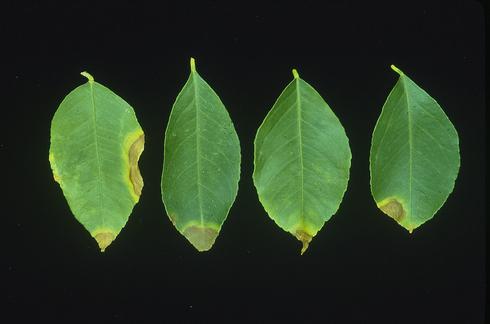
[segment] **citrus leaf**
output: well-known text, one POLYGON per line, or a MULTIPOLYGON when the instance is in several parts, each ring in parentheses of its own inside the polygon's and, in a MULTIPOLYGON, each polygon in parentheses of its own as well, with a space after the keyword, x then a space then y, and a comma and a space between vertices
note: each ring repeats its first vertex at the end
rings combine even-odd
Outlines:
POLYGON ((240 174, 240 147, 238 138, 231 120, 225 107, 215 92, 197 72, 195 66, 195 61, 191 57, 191 70, 189 78, 176 99, 171 112, 165 134, 164 149, 164 162, 161 183, 162 198, 169 218, 180 233, 199 251, 209 250, 214 243, 233 203, 237 193, 240 174))
POLYGON ((372 194, 378 207, 410 232, 433 217, 453 190, 460 164, 458 135, 454 127, 437 102, 400 70, 393 66, 391 67, 400 75, 398 80, 388 97, 383 107, 373 133, 370 157, 371 187, 372 194))
POLYGON ((81 73, 88 78, 88 82, 76 88, 65 97, 54 115, 51 126, 51 141, 49 159, 55 180, 59 183, 71 209, 76 218, 90 233, 98 243, 102 252, 107 248, 125 225, 134 206, 138 202, 144 182, 138 168, 138 160, 144 148, 144 135, 131 106, 109 89, 94 81, 93 77, 86 72, 81 73))
POLYGON ((328 105, 313 87, 300 78, 296 70, 293 70, 294 79, 283 91, 259 128, 255 140, 255 165, 253 177, 260 201, 269 215, 281 228, 295 236, 303 245, 301 253, 305 252, 311 240, 338 209, 347 187, 351 157, 348 139, 340 122, 328 105))

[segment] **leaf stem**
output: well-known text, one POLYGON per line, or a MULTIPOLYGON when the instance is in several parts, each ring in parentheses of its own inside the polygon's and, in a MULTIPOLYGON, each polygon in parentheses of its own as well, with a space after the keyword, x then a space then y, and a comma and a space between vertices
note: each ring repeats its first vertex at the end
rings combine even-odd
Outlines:
POLYGON ((196 71, 195 60, 192 56, 190 59, 190 64, 191 72, 195 73, 196 71))
POLYGON ((299 75, 297 70, 293 68, 292 71, 292 73, 295 79, 299 79, 299 75))
POLYGON ((88 79, 88 82, 93 83, 94 81, 94 80, 93 76, 88 73, 89 72, 84 71, 80 73, 80 74, 88 79))
POLYGON ((391 69, 398 73, 400 76, 403 76, 404 74, 401 70, 394 65, 392 63, 391 68, 391 69))

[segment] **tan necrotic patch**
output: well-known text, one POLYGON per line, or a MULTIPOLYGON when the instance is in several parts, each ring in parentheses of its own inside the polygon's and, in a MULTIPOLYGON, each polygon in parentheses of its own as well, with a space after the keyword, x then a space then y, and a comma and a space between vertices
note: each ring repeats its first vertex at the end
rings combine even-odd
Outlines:
POLYGON ((404 209, 401 203, 395 199, 390 199, 385 203, 379 206, 380 210, 381 210, 386 214, 395 220, 399 223, 405 218, 406 214, 404 209))
POLYGON ((294 235, 302 244, 301 255, 306 251, 312 239, 312 236, 306 232, 302 230, 297 230, 294 235))
POLYGON ((186 228, 183 232, 183 234, 196 249, 201 252, 209 250, 213 245, 218 235, 218 231, 212 228, 208 227, 204 227, 193 225, 186 228))
POLYGON ((132 183, 135 194, 139 197, 141 194, 144 183, 138 166, 138 161, 142 152, 144 149, 144 134, 141 134, 131 145, 129 151, 129 174, 130 182, 132 183))

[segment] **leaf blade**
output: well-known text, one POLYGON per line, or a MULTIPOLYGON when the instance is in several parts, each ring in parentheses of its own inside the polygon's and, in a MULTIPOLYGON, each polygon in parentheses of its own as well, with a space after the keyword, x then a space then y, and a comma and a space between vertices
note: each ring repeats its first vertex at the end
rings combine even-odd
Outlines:
POLYGON ((49 158, 54 177, 59 184, 74 216, 90 233, 98 243, 102 252, 109 246, 125 225, 134 205, 138 202, 143 183, 137 163, 144 148, 144 135, 131 106, 109 89, 96 82, 90 74, 83 72, 88 82, 71 91, 64 99, 56 111, 51 124, 51 140, 49 158))
POLYGON ((351 155, 347 137, 340 122, 328 105, 313 87, 300 78, 296 70, 292 70, 294 78, 285 88, 259 128, 255 140, 254 169, 253 177, 259 198, 266 211, 279 227, 295 236, 303 245, 301 253, 305 252, 311 240, 337 210, 346 190, 349 174, 351 155), (331 148, 335 148, 336 152, 332 153, 331 148))
POLYGON ((391 217, 410 232, 432 218, 442 206, 452 191, 458 174, 460 163, 458 134, 453 125, 438 103, 426 92, 395 66, 391 67, 399 74, 399 78, 389 95, 383 107, 373 133, 370 157, 371 191, 378 207, 386 214, 391 217))
POLYGON ((235 199, 237 193, 240 174, 240 147, 238 137, 227 111, 217 94, 197 72, 195 68, 195 61, 191 58, 191 72, 186 83, 177 97, 172 109, 165 133, 164 148, 164 162, 161 183, 162 200, 168 216, 178 231, 199 251, 207 251, 212 247, 235 199))

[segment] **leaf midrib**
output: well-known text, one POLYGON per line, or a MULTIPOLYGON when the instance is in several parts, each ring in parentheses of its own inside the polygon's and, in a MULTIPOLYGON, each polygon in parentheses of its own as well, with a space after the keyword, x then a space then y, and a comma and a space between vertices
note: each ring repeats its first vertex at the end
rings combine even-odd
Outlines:
POLYGON ((201 181, 200 162, 201 150, 200 146, 199 129, 199 116, 198 97, 198 93, 197 84, 195 78, 195 72, 191 72, 192 83, 194 91, 194 95, 195 99, 194 102, 196 114, 195 121, 196 119, 195 125, 196 129, 195 133, 196 139, 196 156, 197 190, 197 196, 200 214, 200 220, 201 226, 204 226, 203 212, 202 207, 201 181))
POLYGON ((413 167, 413 163, 412 150, 413 152, 412 124, 410 110, 410 106, 408 94, 408 90, 406 86, 405 76, 400 76, 402 83, 405 97, 406 101, 407 111, 408 135, 409 153, 409 214, 412 215, 412 181, 413 167))
POLYGON ((299 158, 300 164, 300 195, 301 193, 300 200, 300 218, 302 225, 304 222, 304 172, 303 151, 303 147, 302 128, 301 121, 302 123, 301 101, 301 97, 299 87, 299 78, 296 78, 296 85, 297 119, 298 141, 299 158))
MULTIPOLYGON (((95 103, 94 93, 93 86, 93 81, 89 81, 90 92, 92 107, 92 113, 93 117, 92 119, 94 127, 94 138, 97 167, 98 171, 97 184, 97 195, 99 209, 102 205, 101 200, 102 199, 101 180, 101 167, 99 150, 98 145, 97 122, 95 103)), ((102 226, 105 226, 104 218, 103 215, 100 215, 102 226)))

